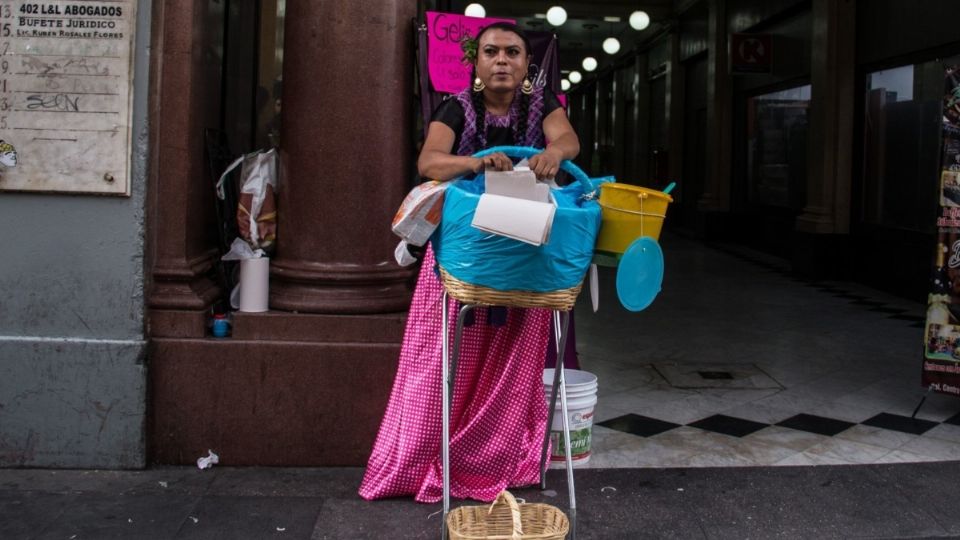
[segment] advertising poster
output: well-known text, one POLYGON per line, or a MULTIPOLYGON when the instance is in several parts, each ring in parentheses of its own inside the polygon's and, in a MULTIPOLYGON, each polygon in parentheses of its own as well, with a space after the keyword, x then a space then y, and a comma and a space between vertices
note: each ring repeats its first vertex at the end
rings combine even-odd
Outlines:
POLYGON ((938 392, 960 396, 960 66, 946 67, 942 122, 942 145, 938 200, 937 237, 924 335, 924 353, 922 373, 922 385, 938 392))

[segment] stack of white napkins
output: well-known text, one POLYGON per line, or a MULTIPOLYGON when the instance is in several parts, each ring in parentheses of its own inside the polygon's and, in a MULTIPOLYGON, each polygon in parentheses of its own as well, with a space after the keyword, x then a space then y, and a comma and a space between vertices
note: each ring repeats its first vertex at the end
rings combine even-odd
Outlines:
POLYGON ((490 171, 485 174, 485 193, 481 196, 472 222, 472 226, 484 231, 503 236, 537 246, 548 242, 556 209, 556 203, 550 192, 550 187, 547 183, 538 182, 534 173, 528 169, 518 168, 512 171, 490 171))

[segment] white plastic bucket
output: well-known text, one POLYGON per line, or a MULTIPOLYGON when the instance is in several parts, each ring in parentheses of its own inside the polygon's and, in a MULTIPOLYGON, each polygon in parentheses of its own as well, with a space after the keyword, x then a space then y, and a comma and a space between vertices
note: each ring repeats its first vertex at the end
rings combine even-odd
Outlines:
MULTIPOLYGON (((570 429, 571 448, 573 448, 572 459, 574 466, 586 464, 589 460, 591 452, 592 424, 597 397, 597 377, 587 371, 564 369, 564 375, 566 380, 568 416, 570 429)), ((559 390, 551 429, 551 467, 564 467, 566 454, 564 450, 562 407, 559 390)), ((553 368, 544 369, 543 379, 545 399, 548 407, 555 373, 553 368)))

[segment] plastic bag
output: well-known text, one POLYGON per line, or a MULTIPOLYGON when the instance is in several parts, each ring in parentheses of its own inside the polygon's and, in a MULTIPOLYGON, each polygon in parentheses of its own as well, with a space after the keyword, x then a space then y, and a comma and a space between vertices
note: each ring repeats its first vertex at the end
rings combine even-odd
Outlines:
POLYGON ((405 198, 393 219, 392 226, 392 231, 399 236, 408 244, 416 246, 423 246, 429 239, 439 224, 442 214, 444 194, 450 182, 433 181, 425 182, 413 188, 405 198))
POLYGON ((275 198, 277 187, 277 150, 272 149, 257 151, 242 156, 229 165, 220 178, 217 184, 218 196, 224 200, 223 184, 226 177, 232 170, 241 165, 240 194, 237 212, 237 220, 240 236, 254 248, 268 248, 276 241, 276 230, 277 216, 275 198))

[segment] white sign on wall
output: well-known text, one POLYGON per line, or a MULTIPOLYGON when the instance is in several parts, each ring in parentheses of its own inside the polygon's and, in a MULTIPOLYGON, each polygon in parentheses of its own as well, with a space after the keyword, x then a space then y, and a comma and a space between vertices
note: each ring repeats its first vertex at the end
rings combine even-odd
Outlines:
POLYGON ((0 164, 0 190, 129 195, 132 91, 132 53, 136 20, 136 0, 67 0, 45 1, 0 0, 0 164))

